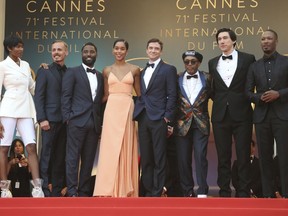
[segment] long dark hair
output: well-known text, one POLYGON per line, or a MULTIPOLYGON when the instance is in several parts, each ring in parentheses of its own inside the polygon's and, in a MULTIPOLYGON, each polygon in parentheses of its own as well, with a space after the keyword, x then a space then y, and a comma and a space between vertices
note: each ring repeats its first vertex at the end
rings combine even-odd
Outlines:
POLYGON ((15 152, 15 147, 17 142, 19 142, 22 146, 24 151, 23 154, 25 151, 25 147, 23 141, 21 139, 15 138, 17 139, 14 139, 12 143, 10 148, 9 155, 11 159, 16 157, 15 152))

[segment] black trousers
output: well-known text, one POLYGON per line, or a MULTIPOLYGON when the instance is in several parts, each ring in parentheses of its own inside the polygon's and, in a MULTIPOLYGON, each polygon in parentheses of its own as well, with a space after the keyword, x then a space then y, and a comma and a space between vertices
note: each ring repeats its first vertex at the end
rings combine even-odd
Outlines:
POLYGON ((231 169, 232 147, 233 142, 235 145, 237 161, 238 161, 239 175, 239 188, 238 193, 239 197, 250 197, 249 186, 249 174, 250 152, 250 148, 252 136, 252 120, 240 121, 234 121, 231 117, 229 113, 229 108, 227 108, 225 116, 223 120, 219 122, 212 122, 213 129, 218 159, 218 177, 217 182, 220 189, 219 194, 220 197, 231 197, 231 190, 230 186, 231 178, 231 169))
POLYGON ((274 141, 276 141, 276 147, 278 158, 278 164, 280 176, 281 192, 282 196, 288 198, 288 159, 287 155, 288 151, 288 121, 283 120, 279 119, 274 111, 270 108, 263 122, 255 124, 256 136, 258 146, 260 165, 262 181, 262 188, 264 197, 275 197, 274 180, 275 182, 274 175, 273 157, 274 151, 274 141))

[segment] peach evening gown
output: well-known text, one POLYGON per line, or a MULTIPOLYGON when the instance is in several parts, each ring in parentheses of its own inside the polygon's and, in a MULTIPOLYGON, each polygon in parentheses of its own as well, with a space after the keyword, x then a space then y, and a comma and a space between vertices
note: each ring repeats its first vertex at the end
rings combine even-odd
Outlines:
POLYGON ((100 144, 97 172, 93 196, 129 197, 138 197, 138 144, 135 123, 132 119, 134 107, 134 103, 132 98, 133 84, 134 79, 132 73, 133 72, 128 72, 120 81, 111 71, 108 78, 109 94, 104 114, 103 126, 100 144))

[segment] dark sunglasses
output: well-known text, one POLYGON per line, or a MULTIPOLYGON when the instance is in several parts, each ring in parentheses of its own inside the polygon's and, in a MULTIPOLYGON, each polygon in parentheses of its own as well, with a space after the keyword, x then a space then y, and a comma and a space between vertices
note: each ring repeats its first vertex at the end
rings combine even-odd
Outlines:
POLYGON ((189 65, 190 62, 192 64, 190 65, 194 65, 199 62, 196 60, 185 60, 184 63, 185 65, 189 65))

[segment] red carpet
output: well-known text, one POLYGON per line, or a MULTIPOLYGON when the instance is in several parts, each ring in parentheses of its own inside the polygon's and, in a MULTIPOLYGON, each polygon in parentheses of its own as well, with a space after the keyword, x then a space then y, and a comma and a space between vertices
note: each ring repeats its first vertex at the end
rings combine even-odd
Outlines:
POLYGON ((222 216, 261 216, 288 216, 288 199, 257 199, 215 198, 198 199, 194 198, 187 199, 183 198, 41 198, 14 198, 8 199, 0 198, 0 215, 3 216, 15 215, 26 216, 58 216, 67 215, 72 216, 76 215, 85 216, 89 215, 106 216, 112 216, 116 215, 123 216, 128 216, 132 215, 139 216, 179 216, 184 215, 201 216, 205 215, 222 216))

